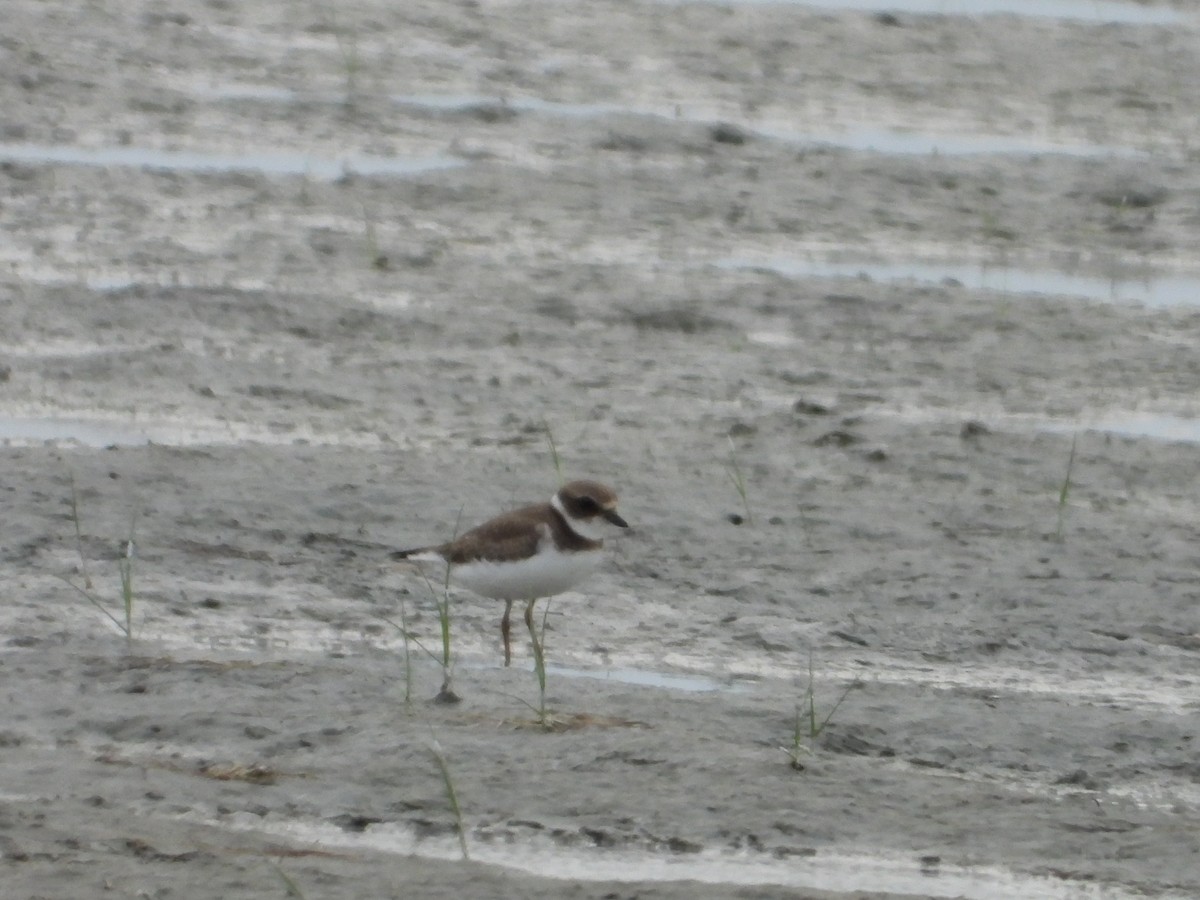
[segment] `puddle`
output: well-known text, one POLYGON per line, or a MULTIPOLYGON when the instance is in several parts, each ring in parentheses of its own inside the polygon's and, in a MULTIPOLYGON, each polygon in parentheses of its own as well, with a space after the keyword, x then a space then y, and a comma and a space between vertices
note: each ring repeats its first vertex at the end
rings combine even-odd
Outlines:
POLYGON ((18 443, 25 444, 52 441, 68 442, 90 447, 131 446, 149 443, 147 435, 133 427, 126 428, 114 423, 94 422, 61 418, 20 418, 0 416, 0 443, 18 443))
MULTIPOLYGON (((225 618, 216 630, 173 623, 148 623, 139 633, 139 639, 220 657, 241 656, 292 658, 314 654, 356 656, 390 653, 401 665, 404 651, 403 639, 375 632, 335 629, 321 623, 272 620, 270 632, 258 632, 252 622, 232 622, 225 618)), ((698 674, 681 674, 626 667, 582 668, 547 663, 549 678, 580 678, 690 693, 734 692, 745 689, 745 683, 698 674)), ((495 659, 484 643, 458 638, 455 649, 455 669, 476 672, 500 671, 501 667, 487 660, 495 659)), ((412 663, 431 684, 440 673, 424 659, 414 655, 412 663)), ((513 668, 533 674, 533 662, 517 661, 513 668)))
POLYGON ((940 134, 872 128, 852 128, 841 131, 811 132, 805 133, 768 126, 755 129, 766 136, 794 143, 830 145, 847 149, 901 155, 1060 154, 1074 156, 1135 156, 1144 155, 1141 151, 1113 145, 1060 143, 1035 137, 976 134, 940 134))
POLYGON ((571 103, 550 101, 535 97, 524 96, 504 97, 468 94, 425 94, 393 95, 390 101, 399 106, 409 106, 438 111, 461 112, 480 107, 499 107, 521 112, 573 118, 595 118, 620 114, 665 116, 669 114, 668 107, 641 109, 625 105, 600 103, 571 103))
POLYGON ((1077 296, 1104 302, 1137 303, 1152 307, 1185 306, 1200 306, 1200 276, 1132 274, 1109 277, 1071 274, 1047 270, 1042 271, 949 263, 871 263, 814 261, 796 257, 773 257, 757 260, 735 257, 716 261, 716 267, 728 269, 765 270, 792 277, 837 278, 866 278, 876 281, 915 281, 936 284, 951 280, 971 289, 1014 293, 1077 296))
POLYGON ((1042 430, 1061 433, 1070 433, 1080 431, 1102 432, 1131 437, 1147 437, 1158 440, 1195 443, 1200 441, 1200 420, 1172 416, 1140 413, 1111 414, 1094 420, 1070 424, 1054 423, 1047 426, 1042 430))
POLYGON ((1200 443, 1200 418, 1189 418, 1164 414, 1117 410, 1083 416, 1074 419, 1058 418, 1049 419, 1033 414, 1009 413, 1001 409, 960 409, 955 411, 910 406, 901 408, 878 407, 871 411, 874 416, 898 418, 910 423, 942 423, 978 419, 987 425, 1007 430, 1026 432, 1032 431, 1071 435, 1075 433, 1098 432, 1128 437, 1192 443, 1200 443))
MULTIPOLYGON (((924 865, 915 857, 849 851, 822 851, 813 856, 795 856, 781 860, 765 853, 704 850, 694 853, 667 855, 644 851, 584 850, 533 840, 512 843, 499 839, 494 842, 468 840, 472 861, 546 878, 575 882, 697 882, 716 885, 769 886, 836 892, 872 892, 921 896, 948 896, 981 900, 1020 897, 1024 900, 1123 900, 1144 895, 1120 888, 1064 878, 1043 878, 993 866, 924 865)), ((453 861, 462 859, 454 839, 419 839, 411 828, 389 823, 372 825, 362 832, 353 832, 319 821, 271 821, 248 813, 216 818, 191 815, 183 818, 212 827, 261 834, 298 843, 337 850, 371 850, 383 853, 453 861)))
MULTIPOLYGON (((1181 23, 1185 18, 1174 10, 1112 0, 1006 0, 721 0, 735 5, 784 4, 843 11, 871 11, 897 13, 972 16, 1006 14, 1078 20, 1089 22, 1144 25, 1181 23)), ((683 2, 707 2, 707 0, 683 0, 683 2)))
POLYGON ((782 325, 780 330, 768 331, 754 331, 746 333, 746 338, 749 343, 767 347, 787 348, 797 346, 801 342, 786 331, 782 325))
POLYGON ((89 290, 99 293, 119 293, 137 286, 138 282, 129 276, 115 275, 87 275, 84 279, 84 286, 89 290))
POLYGON ((54 441, 91 447, 132 446, 150 443, 166 446, 226 445, 248 443, 376 448, 385 441, 379 434, 368 432, 319 431, 309 426, 274 430, 270 424, 238 422, 193 417, 129 419, 105 418, 72 418, 68 416, 16 416, 0 414, 0 444, 28 445, 54 441))
MULTIPOLYGON (((151 341, 135 343, 106 342, 102 344, 95 341, 69 338, 49 338, 42 341, 29 340, 11 344, 0 342, 0 356, 9 359, 41 360, 51 358, 80 359, 78 358, 116 356, 152 352, 159 342, 151 341)), ((20 421, 0 415, 0 435, 4 431, 6 421, 20 421)), ((29 420, 38 421, 48 417, 42 416, 27 416, 29 420)))
MULTIPOLYGON (((939 690, 958 691, 987 690, 991 692, 1047 697, 1064 702, 1126 708, 1132 711, 1155 709, 1182 716, 1194 715, 1200 706, 1200 675, 1185 668, 1186 659, 1173 666, 1165 661, 1158 675, 1150 676, 1124 671, 1087 673, 981 664, 936 665, 916 663, 881 653, 868 668, 857 662, 824 661, 821 667, 821 678, 831 683, 849 684, 855 681, 871 684, 904 686, 919 685, 939 690)), ((733 678, 762 678, 774 681, 795 681, 808 673, 799 665, 786 667, 770 660, 742 658, 727 660, 727 667, 733 678)), ((663 664, 682 667, 703 662, 685 656, 671 655, 663 660, 663 664)))
POLYGON ((345 103, 346 94, 324 93, 305 93, 277 86, 236 83, 216 83, 206 85, 188 84, 185 91, 198 99, 210 101, 250 101, 284 103, 314 102, 321 103, 345 103))
MULTIPOLYGON (((857 663, 829 661, 822 665, 822 679, 847 685, 857 681, 894 685, 921 685, 944 690, 977 690, 981 688, 1015 694, 1067 698, 1070 702, 1142 709, 1161 709, 1177 715, 1194 714, 1200 694, 1200 676, 1167 667, 1156 678, 1129 672, 1088 674, 982 665, 937 666, 916 664, 886 654, 867 670, 857 663)), ((309 654, 359 656, 386 654, 403 664, 403 640, 389 633, 352 627, 337 629, 323 623, 300 620, 259 620, 224 614, 209 621, 169 619, 146 623, 138 633, 141 639, 224 658, 229 655, 262 658, 298 658, 309 654), (269 632, 257 628, 269 621, 269 632)), ((802 665, 788 667, 763 658, 728 659, 721 674, 712 671, 713 660, 674 653, 662 659, 634 660, 635 665, 597 668, 549 664, 550 678, 584 678, 689 693, 739 692, 753 690, 755 683, 768 678, 772 683, 795 684, 807 674, 802 665), (656 663, 676 671, 655 670, 656 663)), ((455 668, 475 672, 500 671, 490 633, 461 635, 455 641, 455 668)), ((343 610, 348 618, 362 613, 353 603, 324 595, 308 599, 328 609, 343 610)), ((429 661, 416 654, 412 659, 423 680, 433 683, 440 676, 429 661)), ((213 586, 173 583, 170 593, 213 594, 213 586)), ((532 661, 519 659, 513 669, 532 673, 532 661)), ((247 585, 243 588, 250 596, 262 591, 247 585)))
POLYGON ((612 115, 645 116, 706 125, 729 122, 754 134, 799 145, 829 145, 848 149, 906 155, 1038 154, 1045 153, 1084 156, 1137 156, 1141 151, 1114 145, 1061 143, 1036 137, 977 134, 935 133, 866 127, 804 132, 783 123, 744 121, 737 116, 722 116, 716 110, 694 114, 677 107, 634 106, 602 103, 565 103, 524 96, 502 98, 470 94, 415 94, 392 96, 392 101, 398 105, 438 111, 465 111, 475 107, 498 106, 521 112, 568 118, 600 118, 612 115))
POLYGON ((628 668, 581 669, 547 664, 547 672, 551 677, 584 678, 677 691, 702 693, 724 691, 736 691, 740 689, 739 685, 709 677, 696 675, 685 675, 628 668))
MULTIPOLYGON (((247 292, 262 292, 276 287, 276 282, 265 278, 235 277, 199 269, 185 273, 177 269, 157 269, 136 271, 128 267, 97 265, 86 259, 74 264, 65 261, 57 265, 39 258, 32 248, 1 247, 0 264, 9 276, 21 282, 52 288, 84 289, 99 294, 119 293, 135 288, 197 289, 247 292)), ((105 352, 106 345, 97 349, 98 354, 105 352)), ((147 347, 156 346, 152 341, 147 347)))
POLYGON ((408 177, 460 166, 463 162, 447 157, 384 157, 350 154, 334 159, 281 151, 258 151, 239 154, 220 154, 127 147, 82 148, 64 145, 0 144, 0 160, 40 165, 54 164, 133 168, 164 171, 205 172, 258 172, 269 175, 302 175, 322 180, 336 180, 348 174, 372 176, 381 175, 408 177))
MULTIPOLYGON (((794 125, 780 121, 744 121, 738 114, 722 115, 718 110, 690 111, 673 105, 638 106, 615 103, 581 103, 554 101, 528 96, 494 96, 466 93, 395 94, 389 98, 393 105, 431 111, 461 113, 477 108, 505 108, 521 113, 573 119, 596 119, 618 115, 641 116, 706 125, 729 122, 751 133, 797 145, 825 145, 855 150, 905 155, 1046 154, 1111 157, 1144 155, 1140 150, 1116 145, 1066 143, 1027 135, 1014 136, 977 133, 937 133, 870 127, 851 127, 835 130, 797 131, 794 125)), ((302 104, 340 104, 346 102, 343 94, 303 92, 277 86, 233 83, 186 87, 187 92, 202 100, 302 104)), ((354 171, 371 174, 359 165, 350 165, 354 171)))
MULTIPOLYGON (((394 94, 387 98, 393 105, 437 112, 462 113, 479 108, 504 108, 523 113, 543 114, 572 118, 594 118, 618 114, 672 116, 670 107, 640 109, 619 104, 555 102, 535 97, 459 93, 394 94)), ((271 85, 239 83, 215 83, 207 85, 182 85, 177 88, 200 100, 213 101, 245 101, 293 104, 345 104, 345 93, 300 91, 271 85)))

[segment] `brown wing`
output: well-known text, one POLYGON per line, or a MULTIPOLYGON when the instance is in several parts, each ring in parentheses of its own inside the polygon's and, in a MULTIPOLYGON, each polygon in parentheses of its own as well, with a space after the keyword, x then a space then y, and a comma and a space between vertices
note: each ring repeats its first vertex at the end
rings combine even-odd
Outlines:
POLYGON ((499 517, 466 532, 453 541, 436 549, 452 564, 461 564, 476 560, 500 561, 526 557, 535 553, 544 533, 544 527, 537 515, 530 515, 539 507, 531 507, 499 517))

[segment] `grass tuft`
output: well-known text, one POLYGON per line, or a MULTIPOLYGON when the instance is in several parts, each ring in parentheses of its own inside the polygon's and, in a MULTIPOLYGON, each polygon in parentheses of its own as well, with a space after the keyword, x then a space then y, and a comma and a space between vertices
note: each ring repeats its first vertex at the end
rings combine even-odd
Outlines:
MULTIPOLYGON (((442 648, 440 663, 443 675, 443 684, 435 698, 436 702, 450 704, 461 702, 461 698, 454 690, 452 684, 453 675, 451 634, 452 620, 450 607, 451 597, 450 590, 452 563, 447 563, 446 573, 440 592, 435 589, 422 570, 422 576, 433 597, 438 614, 442 648)), ((458 535, 463 509, 460 507, 455 523, 451 541, 458 535)))
MULTIPOLYGON (((444 681, 434 700, 440 703, 458 703, 462 698, 453 690, 452 624, 450 588, 452 565, 448 562, 444 579, 440 589, 436 588, 422 567, 416 568, 424 581, 437 609, 441 642, 440 655, 431 650, 414 634, 409 625, 406 606, 401 595, 399 624, 382 615, 377 616, 399 631, 404 643, 404 661, 406 681, 405 700, 406 705, 411 705, 412 663, 411 645, 414 644, 441 666, 444 681)), ((451 541, 457 536, 463 510, 460 508, 451 541)))
POLYGON ((729 440, 730 450, 729 462, 726 471, 740 498, 745 512, 745 520, 747 525, 753 525, 753 516, 748 496, 746 480, 738 460, 736 446, 731 436, 729 440))
POLYGON ((79 586, 68 578, 60 576, 62 580, 74 589, 98 610, 124 634, 128 643, 133 639, 134 588, 133 584, 134 562, 136 555, 135 535, 137 518, 136 513, 132 515, 122 557, 117 561, 121 585, 122 618, 118 618, 94 592, 94 585, 87 568, 87 562, 83 547, 82 528, 77 487, 73 473, 69 474, 71 490, 71 511, 84 586, 79 586))
POLYGON ((781 748, 788 756, 791 767, 800 772, 806 768, 802 760, 815 752, 816 743, 848 696, 850 692, 861 685, 861 681, 856 679, 848 685, 824 717, 818 716, 815 694, 815 681, 813 661, 810 654, 808 666, 808 679, 803 700, 795 705, 795 712, 791 745, 781 748))
POLYGON ((547 706, 547 668, 545 652, 545 637, 551 602, 547 599, 541 619, 540 631, 534 617, 530 616, 527 624, 531 639, 534 664, 534 673, 538 684, 539 696, 537 705, 521 697, 509 694, 505 694, 533 712, 533 719, 521 721, 522 727, 535 727, 545 731, 560 731, 578 727, 571 724, 574 720, 581 718, 587 719, 592 717, 571 715, 565 717, 552 712, 547 706))
MULTIPOLYGON (((452 620, 450 608, 449 580, 451 567, 448 563, 446 578, 441 590, 437 590, 422 571, 422 576, 434 600, 437 609, 441 642, 441 655, 430 654, 441 666, 444 682, 435 698, 435 702, 451 704, 461 702, 461 697, 453 690, 452 633, 452 620)), ((404 629, 407 641, 407 629, 404 629)))

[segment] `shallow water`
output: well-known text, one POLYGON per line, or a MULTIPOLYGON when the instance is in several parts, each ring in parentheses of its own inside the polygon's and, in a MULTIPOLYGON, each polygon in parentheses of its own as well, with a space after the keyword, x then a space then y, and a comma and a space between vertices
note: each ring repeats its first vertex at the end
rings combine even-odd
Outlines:
POLYGON ((131 446, 148 443, 149 439, 144 433, 131 426, 125 427, 116 422, 93 421, 65 418, 31 418, 0 416, 0 443, 33 443, 47 441, 75 443, 90 447, 131 446))
MULTIPOLYGON (((860 680, 867 683, 902 685, 919 685, 946 691, 974 691, 982 689, 1011 694, 1070 698, 1075 703, 1125 707, 1131 710, 1156 708, 1178 715, 1193 714, 1200 706, 1200 675, 1165 668, 1161 677, 1150 677, 1129 672, 1099 673, 1076 673, 1041 667, 1016 667, 993 664, 951 664, 941 665, 914 663, 902 657, 883 655, 875 658, 871 667, 841 664, 827 659, 822 662, 822 677, 834 683, 848 684, 860 680)), ((808 673, 803 665, 780 666, 774 659, 742 657, 728 663, 729 674, 736 678, 760 678, 778 682, 803 682, 808 673)), ((662 661, 673 668, 703 672, 712 661, 683 654, 669 654, 662 661)))
MULTIPOLYGON (((1045 878, 996 867, 956 866, 851 848, 824 850, 811 855, 806 850, 782 859, 756 851, 726 852, 707 849, 698 852, 667 855, 643 851, 559 847, 547 841, 487 842, 471 839, 467 843, 473 861, 550 878, 578 881, 654 882, 691 881, 706 884, 768 886, 830 891, 872 891, 985 900, 1020 897, 1024 900, 1119 900, 1140 895, 1101 885, 1064 878, 1045 878)), ((204 825, 271 835, 301 843, 341 849, 369 849, 379 852, 456 861, 462 857, 457 842, 446 839, 419 839, 410 828, 389 823, 370 826, 364 832, 351 832, 320 821, 272 821, 246 815, 221 819, 199 818, 204 825)))
MULTIPOLYGON (((848 149, 900 155, 1051 154, 1110 157, 1140 155, 1140 150, 1124 146, 1056 140, 1049 136, 930 132, 862 126, 802 131, 789 122, 753 119, 747 120, 739 115, 723 115, 718 109, 696 110, 670 105, 640 105, 613 103, 582 103, 555 101, 528 95, 493 95, 462 93, 437 94, 396 94, 389 98, 398 107, 450 113, 463 112, 479 107, 502 107, 520 113, 568 119, 599 119, 611 116, 645 116, 704 125, 730 121, 750 134, 801 145, 826 145, 848 149)), ((347 97, 337 93, 308 93, 271 86, 237 83, 209 85, 189 89, 200 99, 212 101, 241 101, 294 104, 301 103, 344 104, 347 97)))
MULTIPOLYGON (((237 443, 243 441, 271 444, 305 443, 315 445, 373 446, 380 441, 369 434, 321 433, 310 432, 277 434, 246 423, 212 421, 194 421, 187 423, 154 422, 102 417, 74 418, 70 414, 41 417, 0 415, 0 444, 27 445, 47 442, 79 445, 89 447, 136 446, 149 443, 179 447, 237 443)), ((1150 413, 1114 411, 1094 418, 1075 421, 1013 420, 1011 426, 1060 433, 1093 431, 1160 440, 1200 443, 1200 419, 1150 413)), ((749 335, 752 342, 771 347, 790 347, 795 341, 776 332, 749 335)), ((632 670, 628 678, 619 678, 610 673, 596 676, 644 684, 632 670)), ((692 688, 698 690, 719 690, 728 686, 718 683, 713 686, 692 688)))
POLYGON ((546 664, 549 677, 588 678, 676 691, 705 693, 709 692, 737 690, 739 686, 735 683, 697 674, 680 674, 625 667, 615 667, 599 669, 583 669, 546 664))
MULTIPOLYGON (((237 612, 238 597, 263 595, 263 588, 255 583, 193 584, 171 580, 160 585, 164 593, 233 598, 220 610, 195 619, 161 615, 135 624, 135 635, 143 642, 195 653, 204 658, 294 659, 313 655, 366 656, 380 655, 394 658, 398 670, 403 666, 404 640, 382 619, 364 619, 360 604, 326 596, 276 598, 277 604, 317 603, 331 615, 339 612, 350 625, 342 628, 304 618, 264 620, 237 612)), ((1004 694, 1070 698, 1073 703, 1141 710, 1155 708, 1173 715, 1192 715, 1200 706, 1200 676, 1165 664, 1160 676, 1152 677, 1131 672, 1093 673, 1068 672, 1046 667, 1016 667, 994 664, 921 664, 887 653, 874 658, 870 667, 827 659, 822 662, 822 677, 833 684, 869 683, 897 685, 919 685, 945 691, 976 691, 982 689, 1004 694)), ((631 657, 614 666, 596 668, 549 663, 549 678, 590 679, 686 693, 738 692, 752 689, 756 681, 775 684, 802 684, 810 674, 803 664, 787 665, 768 655, 746 656, 722 661, 720 671, 708 657, 671 652, 658 660, 631 657)), ((500 671, 487 635, 462 633, 455 640, 453 669, 500 671)), ((426 681, 440 679, 440 670, 413 646, 413 667, 426 681)), ((512 669, 532 673, 532 662, 519 659, 512 669)))
POLYGON ((56 164, 135 168, 166 171, 222 172, 255 171, 270 175, 302 175, 322 180, 335 180, 350 174, 371 175, 412 176, 462 165, 461 161, 446 157, 384 157, 350 154, 334 159, 276 150, 267 150, 228 154, 129 147, 86 148, 67 145, 0 144, 0 160, 32 164, 56 164))
MULTIPOLYGON (((269 632, 258 631, 254 622, 224 612, 208 626, 196 621, 161 620, 147 623, 136 632, 140 639, 216 657, 294 658, 314 654, 335 654, 345 656, 383 654, 394 656, 398 666, 403 665, 404 641, 397 634, 335 629, 320 622, 273 620, 269 632)), ((589 679, 688 693, 705 693, 745 689, 746 681, 726 679, 698 672, 680 673, 628 666, 587 668, 547 663, 547 673, 550 678, 589 679)), ((500 666, 486 661, 485 648, 469 639, 459 638, 456 642, 454 668, 475 671, 498 671, 500 666)), ((426 674, 437 671, 426 658, 414 659, 414 665, 426 674)), ((532 672, 532 662, 518 661, 512 668, 532 672)), ((257 590, 255 586, 241 584, 240 589, 257 590)))
POLYGON ((1122 271, 1110 277, 1014 267, 952 263, 908 262, 834 262, 796 257, 773 256, 760 259, 735 257, 719 260, 714 264, 720 268, 770 271, 792 277, 835 278, 864 278, 877 281, 915 281, 936 284, 952 281, 973 289, 998 291, 1007 293, 1076 296, 1103 302, 1139 303, 1148 306, 1200 306, 1200 276, 1128 271, 1122 271))
POLYGON ((276 445, 297 444, 354 447, 378 447, 383 441, 378 434, 370 432, 320 431, 310 427, 277 429, 268 424, 193 416, 175 419, 126 417, 92 410, 68 411, 64 410, 45 415, 0 415, 0 443, 27 445, 47 442, 72 443, 90 447, 135 446, 150 443, 158 445, 179 447, 234 444, 245 442, 276 445))
POLYGON ((1094 419, 1082 419, 1077 423, 1050 423, 1043 430, 1067 433, 1082 431, 1095 431, 1131 437, 1148 437, 1164 441, 1200 442, 1200 419, 1137 412, 1109 413, 1094 419))
POLYGON ((767 124, 753 129, 769 137, 795 143, 830 145, 848 149, 902 155, 950 155, 954 156, 992 154, 1064 154, 1074 156, 1137 156, 1141 152, 1132 148, 1105 144, 1061 142, 1034 136, 995 135, 979 133, 947 133, 865 127, 854 127, 838 130, 805 132, 767 124))
MULTIPOLYGON (((1173 24, 1183 21, 1183 16, 1173 10, 1110 0, 979 0, 722 0, 736 4, 782 3, 834 10, 855 10, 900 13, 977 16, 1008 14, 1134 25, 1173 24)), ((669 0, 669 2, 709 2, 709 0, 669 0)))
POLYGON ((645 116, 708 125, 731 121, 749 133, 800 145, 828 145, 849 149, 901 155, 941 154, 950 155, 981 154, 1035 154, 1054 153, 1081 156, 1131 156, 1139 153, 1132 148, 1102 144, 1062 142, 1043 137, 960 133, 928 132, 861 126, 835 129, 799 131, 791 124, 766 120, 744 120, 739 116, 723 116, 716 110, 697 111, 675 106, 638 106, 607 103, 568 103, 527 96, 499 97, 465 94, 396 95, 392 99, 398 105, 445 111, 461 111, 484 105, 501 105, 516 111, 557 117, 589 119, 617 115, 645 116))

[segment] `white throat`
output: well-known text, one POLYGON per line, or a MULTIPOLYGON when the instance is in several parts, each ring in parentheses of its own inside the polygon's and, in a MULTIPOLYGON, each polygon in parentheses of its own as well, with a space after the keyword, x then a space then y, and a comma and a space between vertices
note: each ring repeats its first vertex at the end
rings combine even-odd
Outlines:
POLYGON ((551 506, 561 514, 572 532, 587 540, 600 541, 611 533, 605 528, 606 523, 599 517, 585 520, 572 517, 565 509, 557 493, 550 499, 551 506))

